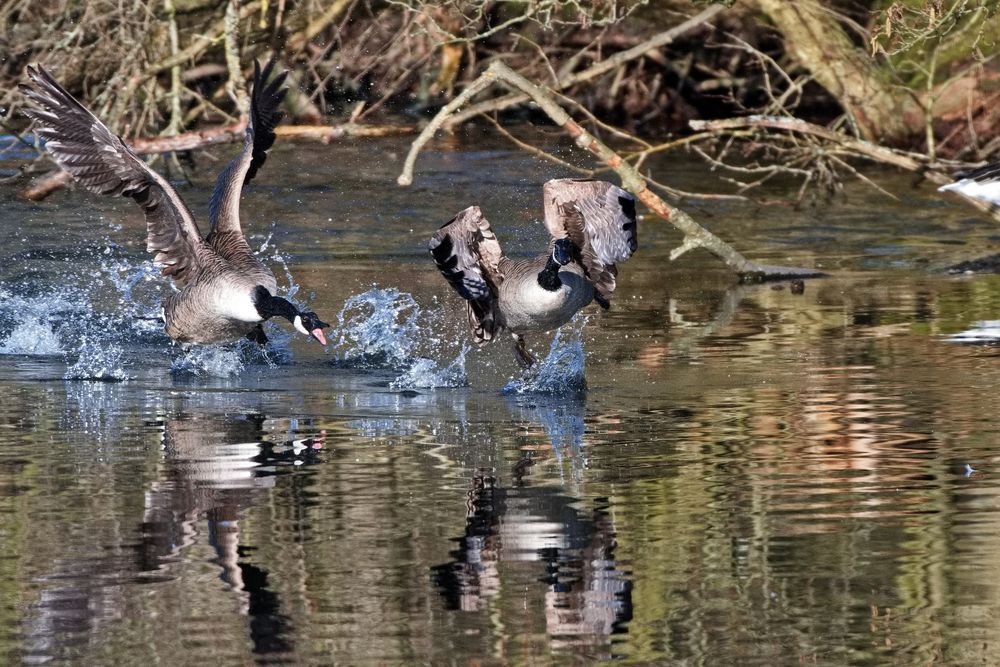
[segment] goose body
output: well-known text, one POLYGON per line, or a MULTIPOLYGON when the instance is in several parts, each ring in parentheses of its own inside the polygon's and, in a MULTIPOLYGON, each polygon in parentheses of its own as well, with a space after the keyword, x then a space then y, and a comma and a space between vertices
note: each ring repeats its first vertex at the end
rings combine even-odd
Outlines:
POLYGON ((996 206, 1000 206, 1000 162, 974 169, 956 174, 956 181, 940 187, 939 191, 954 191, 970 197, 983 200, 996 206))
POLYGON ((135 200, 145 213, 148 250, 163 267, 162 273, 172 279, 178 291, 164 298, 163 311, 166 333, 176 342, 210 344, 231 341, 245 336, 262 344, 267 341, 260 324, 271 317, 285 317, 300 331, 325 344, 323 328, 328 327, 313 312, 301 311, 288 300, 276 296, 277 284, 272 272, 254 255, 242 231, 238 203, 244 185, 251 180, 265 160, 275 138, 274 128, 282 117, 278 107, 284 96, 284 72, 271 79, 273 60, 262 71, 257 62, 244 148, 219 175, 209 205, 210 234, 203 239, 191 212, 172 186, 152 169, 40 66, 26 68, 31 84, 21 88, 35 106, 24 112, 36 122, 36 134, 46 141, 46 149, 83 187, 98 194, 127 196, 135 200))
POLYGON ((439 229, 429 242, 429 248, 442 275, 466 301, 470 328, 478 344, 485 345, 506 329, 515 339, 515 356, 523 365, 530 366, 534 360, 525 348, 523 336, 526 332, 552 330, 566 323, 580 310, 595 300, 606 309, 616 284, 617 264, 629 258, 637 248, 635 200, 629 193, 606 182, 575 179, 556 179, 544 184, 545 224, 551 236, 547 251, 529 260, 513 260, 504 256, 490 225, 478 207, 468 207, 439 229))
POLYGON ((222 266, 216 271, 209 271, 205 278, 165 298, 163 305, 166 333, 171 339, 184 343, 217 343, 248 336, 258 328, 264 320, 254 302, 254 291, 260 284, 272 295, 277 290, 273 276, 268 280, 247 276, 230 266, 222 266))
POLYGON ((581 268, 573 262, 557 270, 560 286, 555 289, 545 289, 538 283, 537 276, 543 270, 550 257, 549 252, 527 261, 508 261, 505 266, 504 279, 501 283, 498 296, 498 307, 506 329, 515 334, 522 334, 532 331, 546 331, 558 328, 569 321, 577 312, 591 303, 595 292, 593 285, 588 281, 581 268))

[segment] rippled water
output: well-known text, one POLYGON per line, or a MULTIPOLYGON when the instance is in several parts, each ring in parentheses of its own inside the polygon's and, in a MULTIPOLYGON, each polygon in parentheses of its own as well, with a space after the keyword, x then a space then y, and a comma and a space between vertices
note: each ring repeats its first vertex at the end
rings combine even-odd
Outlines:
MULTIPOLYGON (((249 346, 182 351, 170 345, 154 318, 166 287, 144 256, 141 219, 131 202, 100 200, 77 190, 31 205, 2 192, 5 235, 0 282, 0 662, 75 664, 537 664, 607 659, 660 664, 988 664, 995 663, 1000 490, 997 407, 1000 361, 990 328, 1000 316, 1000 278, 941 275, 934 268, 986 253, 997 244, 992 222, 899 176, 871 173, 901 201, 849 186, 847 200, 801 210, 710 200, 688 203, 691 213, 761 262, 823 267, 831 274, 795 294, 785 285, 742 286, 704 254, 667 262, 679 235, 651 219, 640 222, 640 251, 622 270, 611 312, 588 311, 557 335, 528 338, 544 364, 535 376, 522 377, 506 342, 481 351, 470 345, 462 311, 423 249, 430 233, 465 205, 480 203, 508 251, 525 254, 543 243, 539 186, 554 170, 488 138, 445 140, 420 159, 417 186, 405 191, 392 186, 407 145, 405 139, 279 148, 244 201, 253 243, 272 264, 285 291, 335 325, 328 350, 275 324, 263 354, 249 346)), ((661 178, 690 190, 714 181, 701 163, 660 164, 661 178)), ((211 166, 182 191, 195 210, 205 210, 211 166)))

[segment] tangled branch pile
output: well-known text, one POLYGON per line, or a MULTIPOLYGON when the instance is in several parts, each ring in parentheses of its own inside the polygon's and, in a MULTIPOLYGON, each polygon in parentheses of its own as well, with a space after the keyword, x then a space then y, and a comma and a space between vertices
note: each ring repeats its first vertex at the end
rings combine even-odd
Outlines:
MULTIPOLYGON (((1000 10, 991 0, 834 0, 732 0, 724 5, 686 0, 527 0, 518 3, 495 0, 158 0, 149 3, 136 0, 1 0, 0 11, 0 77, 5 83, 0 105, 12 113, 21 102, 15 86, 28 62, 42 62, 125 137, 176 133, 202 124, 235 123, 245 102, 243 83, 250 60, 276 52, 290 72, 289 114, 299 123, 431 115, 497 61, 557 94, 574 107, 592 132, 604 132, 632 146, 625 154, 638 167, 649 154, 688 145, 729 173, 740 192, 781 172, 809 184, 835 190, 845 174, 857 174, 847 158, 878 159, 858 146, 875 140, 889 150, 897 165, 924 171, 942 166, 942 159, 975 162, 1000 155, 1000 75, 997 70, 1000 10), (693 120, 703 132, 678 140, 669 135, 688 134, 693 120)), ((448 119, 450 127, 483 114, 532 112, 523 95, 494 89, 448 119)), ((18 114, 8 113, 5 123, 17 129, 18 114)))

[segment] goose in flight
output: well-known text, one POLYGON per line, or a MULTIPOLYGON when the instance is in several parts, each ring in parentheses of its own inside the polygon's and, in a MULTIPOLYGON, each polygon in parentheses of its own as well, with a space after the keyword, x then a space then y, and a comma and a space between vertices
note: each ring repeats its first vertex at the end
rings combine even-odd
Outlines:
POLYGON ((280 74, 268 83, 274 64, 273 58, 262 70, 256 62, 249 118, 242 152, 219 174, 209 205, 210 233, 203 238, 188 207, 169 183, 138 157, 126 144, 71 95, 40 65, 28 66, 27 73, 32 85, 21 84, 22 91, 35 105, 24 112, 36 122, 35 134, 44 140, 48 153, 85 188, 96 194, 131 197, 145 213, 147 249, 162 266, 163 275, 171 277, 178 290, 163 300, 165 331, 175 342, 209 344, 234 340, 245 336, 263 345, 267 340, 261 327, 263 321, 276 316, 288 319, 296 329, 326 345, 323 329, 329 327, 313 312, 303 311, 284 298, 278 297, 275 276, 253 253, 242 231, 239 214, 239 200, 243 187, 258 172, 275 140, 274 128, 283 116, 278 108, 286 92, 282 87, 286 74, 280 74))
POLYGON ((479 207, 468 207, 439 229, 430 240, 429 248, 437 267, 449 283, 467 303, 469 325, 476 342, 484 346, 506 329, 513 335, 515 356, 522 366, 530 367, 535 361, 525 347, 523 334, 530 331, 547 331, 561 326, 593 300, 606 309, 610 306, 609 299, 616 286, 617 264, 628 259, 637 249, 637 228, 634 196, 619 188, 603 181, 558 178, 544 184, 544 220, 551 237, 547 250, 533 259, 513 260, 504 256, 497 239, 479 207))

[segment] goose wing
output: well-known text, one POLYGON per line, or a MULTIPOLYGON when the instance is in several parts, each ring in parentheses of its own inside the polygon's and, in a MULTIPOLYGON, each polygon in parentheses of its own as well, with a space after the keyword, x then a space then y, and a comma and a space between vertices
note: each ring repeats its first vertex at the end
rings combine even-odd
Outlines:
POLYGON ((970 197, 981 199, 1000 207, 1000 161, 976 169, 960 172, 955 175, 956 181, 940 187, 941 191, 954 191, 970 197))
POLYGON ((209 250, 205 245, 189 210, 171 185, 143 161, 87 109, 55 81, 42 66, 29 66, 26 71, 33 86, 22 84, 21 90, 36 106, 25 109, 25 114, 36 122, 35 134, 45 140, 45 147, 57 162, 87 189, 98 194, 128 196, 135 200, 144 210, 147 229, 147 251, 155 254, 155 261, 164 265, 162 273, 173 278, 179 287, 184 287, 198 271, 209 250))
POLYGON ((470 327, 477 341, 481 344, 489 342, 503 327, 499 313, 497 298, 503 277, 499 267, 503 257, 499 242, 479 207, 473 206, 462 211, 438 230, 429 241, 429 249, 440 272, 461 297, 467 300, 470 327))
POLYGON ((287 91, 283 86, 287 72, 280 73, 269 82, 275 63, 274 57, 262 69, 256 60, 250 109, 243 149, 218 176, 209 205, 210 232, 206 240, 219 254, 231 260, 253 255, 243 234, 239 217, 239 202, 242 189, 256 174, 267 158, 267 152, 275 142, 274 129, 284 116, 278 109, 287 91))
POLYGON ((554 239, 569 238, 580 250, 580 261, 593 285, 605 302, 616 287, 617 263, 627 260, 637 249, 637 226, 634 196, 622 189, 604 181, 572 179, 555 179, 544 184, 545 210, 545 224, 554 239))

